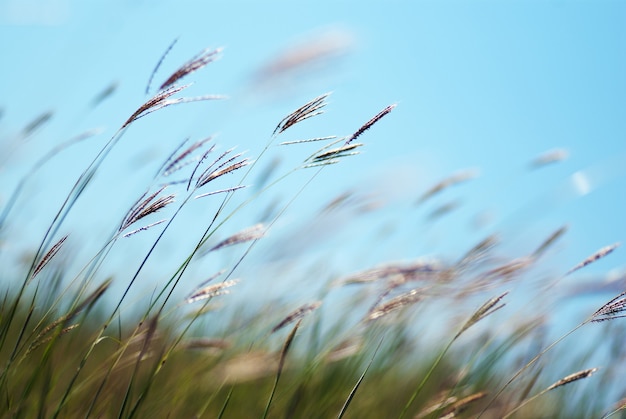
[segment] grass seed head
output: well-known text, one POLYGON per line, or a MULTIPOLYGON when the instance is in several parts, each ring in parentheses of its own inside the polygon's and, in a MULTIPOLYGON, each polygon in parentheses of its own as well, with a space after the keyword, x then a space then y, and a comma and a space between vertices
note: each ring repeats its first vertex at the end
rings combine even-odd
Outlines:
POLYGON ((191 303, 221 295, 225 295, 231 292, 227 289, 237 284, 240 280, 228 280, 217 284, 203 287, 195 291, 186 299, 187 303, 191 303))
POLYGON ((591 368, 574 373, 563 378, 554 383, 546 389, 548 391, 568 384, 579 380, 584 379, 590 376, 598 370, 598 368, 591 368))
POLYGON ((605 304, 591 316, 591 322, 599 322, 611 320, 618 318, 626 317, 626 296, 626 290, 605 304))
POLYGON ((31 279, 41 272, 46 265, 50 262, 59 251, 67 239, 68 235, 65 235, 54 244, 50 249, 42 258, 33 271, 31 279))
POLYGON ((347 139, 345 145, 349 144, 361 135, 393 110, 398 104, 393 104, 386 107, 364 124, 347 139))
POLYGON ((206 49, 184 64, 177 70, 165 81, 162 84, 159 88, 159 90, 167 89, 176 83, 181 79, 194 72, 199 70, 219 58, 219 54, 223 51, 221 47, 216 49, 206 49))
POLYGON ((321 95, 311 100, 294 111, 281 120, 277 125, 272 135, 276 135, 280 134, 291 127, 305 120, 323 113, 323 109, 327 104, 326 99, 330 96, 330 92, 321 95))
POLYGON ((600 259, 605 257, 611 253, 620 246, 621 243, 618 242, 611 245, 604 247, 599 250, 576 265, 565 274, 568 275, 600 259))
POLYGON ((315 310, 321 306, 321 301, 317 301, 312 303, 302 305, 297 309, 293 311, 289 314, 272 329, 270 333, 274 333, 284 327, 293 322, 302 318, 311 312, 315 310))
POLYGON ((386 302, 378 305, 369 312, 366 318, 367 321, 375 320, 387 315, 404 307, 412 304, 422 299, 422 297, 416 288, 405 293, 393 298, 386 302))

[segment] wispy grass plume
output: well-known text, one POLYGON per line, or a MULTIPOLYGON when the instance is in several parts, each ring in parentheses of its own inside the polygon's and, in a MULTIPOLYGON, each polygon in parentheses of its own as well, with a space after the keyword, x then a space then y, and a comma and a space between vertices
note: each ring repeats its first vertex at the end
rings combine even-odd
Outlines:
POLYGON ((368 313, 366 320, 375 320, 387 315, 404 307, 419 301, 422 297, 420 294, 418 289, 413 289, 376 306, 368 313))
POLYGON ((280 121, 274 130, 273 135, 278 135, 295 125, 305 120, 323 113, 323 109, 327 104, 326 99, 329 97, 330 93, 325 93, 311 100, 292 112, 280 121))
POLYGON ((204 287, 199 289, 195 291, 190 295, 186 299, 187 303, 191 303, 221 295, 224 295, 230 293, 229 288, 237 284, 240 280, 226 280, 226 281, 216 284, 204 287))
POLYGON ((434 196, 438 194, 444 190, 450 187, 469 180, 476 178, 478 175, 478 171, 474 169, 468 169, 461 171, 457 172, 439 182, 427 190, 419 199, 417 203, 420 204, 428 200, 434 196))
POLYGON ((231 246, 246 242, 253 240, 257 240, 261 238, 265 235, 266 230, 263 224, 260 223, 240 231, 225 239, 221 241, 209 249, 205 254, 214 251, 218 250, 222 248, 231 246))
POLYGON ((217 59, 222 51, 222 48, 218 48, 214 49, 206 49, 184 64, 164 81, 159 88, 159 90, 167 89, 172 86, 183 78, 192 73, 199 70, 217 59))
POLYGON ((591 317, 591 322, 600 322, 626 317, 625 313, 626 311, 626 291, 620 294, 608 302, 595 312, 591 317))
POLYGON ((611 253, 622 244, 618 242, 611 245, 602 248, 573 267, 565 274, 568 275, 600 259, 605 257, 611 253))
POLYGON ((320 307, 322 303, 320 301, 316 301, 316 302, 305 304, 301 306, 297 309, 290 313, 282 320, 278 324, 272 328, 271 333, 274 333, 279 330, 293 322, 302 318, 311 312, 315 310, 320 307))
POLYGON ((125 230, 130 226, 142 219, 157 212, 174 202, 175 195, 172 194, 158 197, 159 194, 165 190, 166 186, 162 186, 161 188, 145 198, 146 193, 141 197, 129 211, 125 217, 118 231, 120 232, 125 230))
POLYGON ((186 85, 178 86, 170 86, 165 89, 160 91, 154 96, 138 108, 126 121, 122 126, 122 130, 137 120, 146 116, 158 110, 174 105, 185 103, 203 101, 227 99, 225 95, 206 95, 194 97, 182 97, 170 99, 171 97, 184 90, 190 86, 190 83, 186 85))

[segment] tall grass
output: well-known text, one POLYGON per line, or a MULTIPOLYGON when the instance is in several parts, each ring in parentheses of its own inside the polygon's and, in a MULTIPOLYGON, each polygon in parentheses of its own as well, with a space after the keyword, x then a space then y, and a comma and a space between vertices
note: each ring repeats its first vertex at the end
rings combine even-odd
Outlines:
MULTIPOLYGON (((256 249, 287 218, 295 202, 312 189, 313 182, 333 182, 333 165, 346 163, 368 145, 354 140, 380 137, 396 105, 388 105, 358 127, 345 127, 345 136, 325 133, 306 139, 287 137, 297 126, 314 123, 327 111, 330 92, 316 96, 279 120, 256 156, 236 151, 234 145, 213 135, 176 145, 125 213, 111 213, 107 235, 94 237, 100 247, 87 259, 73 260, 73 227, 67 223, 98 175, 107 168, 117 146, 130 135, 139 120, 147 124, 171 106, 226 98, 221 95, 181 96, 190 85, 179 83, 215 61, 222 49, 206 49, 182 65, 161 83, 158 91, 130 114, 87 164, 67 193, 59 189, 60 203, 17 278, 2 272, 3 289, 0 316, 0 409, 6 417, 469 417, 596 417, 617 415, 624 408, 623 359, 620 343, 626 335, 618 325, 626 314, 624 292, 607 302, 560 338, 545 337, 550 311, 538 312, 532 307, 509 311, 509 301, 529 301, 520 284, 532 276, 567 230, 565 226, 538 240, 536 249, 521 257, 507 257, 499 249, 499 238, 490 235, 453 261, 420 258, 375 264, 364 261, 360 272, 336 273, 326 270, 324 257, 300 282, 289 265, 310 264, 306 253, 297 253, 298 240, 288 237, 275 240, 271 248, 256 249), (137 291, 139 279, 150 266, 160 266, 158 249, 178 241, 177 223, 200 205, 207 206, 188 234, 195 239, 171 271, 159 270, 150 295, 137 291), (133 266, 118 267, 110 257, 125 239, 132 240, 142 235, 150 238, 133 266), (250 223, 230 230, 232 221, 279 190, 286 198, 250 223), (285 150, 299 162, 291 169, 279 169, 270 155, 274 149, 285 150), (602 337, 581 352, 570 336, 576 332, 582 340, 592 327, 600 330, 602 337), (200 268, 210 256, 224 262, 223 269, 207 274, 200 268), (605 365, 588 365, 588 358, 608 348, 611 356, 605 365), (285 299, 266 299, 268 288, 284 291, 285 299), (247 285, 246 301, 228 298, 247 285), (287 298, 295 289, 306 296, 303 301, 287 298)), ((8 244, 19 213, 40 202, 20 197, 35 171, 53 161, 78 139, 53 148, 17 183, 0 214, 1 239, 8 244)), ((342 224, 350 224, 378 209, 359 194, 347 193, 329 199, 311 225, 316 234, 330 236, 320 219, 343 213, 342 224)), ((601 249, 531 292, 530 300, 553 302, 562 278, 617 250, 618 243, 601 249)), ((414 203, 418 208, 449 188, 473 179, 475 172, 457 172, 426 190, 414 203)), ((446 206, 428 215, 427 220, 448 216, 455 206, 446 206)), ((22 130, 30 136, 45 120, 37 120, 22 130)), ((358 243, 342 242, 334 252, 341 259, 343 250, 358 243)), ((150 78, 147 93, 163 60, 164 54, 150 78)))

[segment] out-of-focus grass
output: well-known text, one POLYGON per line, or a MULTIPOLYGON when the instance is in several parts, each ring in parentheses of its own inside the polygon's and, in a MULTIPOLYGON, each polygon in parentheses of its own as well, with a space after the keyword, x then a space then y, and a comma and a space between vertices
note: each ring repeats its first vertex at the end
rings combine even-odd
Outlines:
MULTIPOLYGON (((122 415, 191 417, 217 417, 227 400, 224 417, 261 417, 272 388, 284 333, 273 342, 256 343, 244 329, 212 340, 194 338, 184 339, 172 350, 172 344, 179 339, 180 327, 163 321, 136 366, 148 333, 144 324, 142 331, 122 326, 121 334, 115 327, 95 347, 60 411, 60 417, 81 417, 92 405, 91 415, 95 417, 119 416, 129 381, 134 381, 134 390, 122 415), (102 381, 108 373, 108 379, 102 388, 102 381), (132 409, 141 400, 137 411, 132 409)), ((435 361, 439 349, 405 335, 402 329, 415 326, 407 323, 369 327, 356 347, 348 345, 345 359, 341 352, 332 352, 339 360, 332 360, 330 344, 340 336, 325 336, 313 346, 314 321, 309 318, 295 338, 269 412, 269 417, 333 417, 337 415, 382 337, 383 343, 347 411, 346 417, 398 417, 409 399, 435 361)), ((22 417, 51 416, 58 407, 85 353, 99 335, 105 306, 76 319, 80 326, 57 336, 27 354, 23 352, 3 377, 5 415, 22 417)), ((456 400, 485 391, 488 395, 471 405, 463 416, 473 417, 522 360, 508 358, 512 355, 523 357, 535 333, 536 324, 491 337, 483 335, 481 339, 461 340, 436 368, 410 409, 407 417, 413 417, 444 400, 456 400)), ((588 380, 597 380, 582 395, 566 387, 556 390, 520 411, 520 417, 596 417, 607 407, 592 395, 594 391, 619 382, 619 376, 612 378, 608 368, 588 380)), ((553 363, 566 358, 567 351, 553 357, 548 357, 505 393, 489 411, 486 417, 499 417, 511 410, 527 397, 549 385, 553 363)), ((268 328, 261 315, 249 330, 268 328)), ((24 323, 27 313, 21 310, 14 317, 15 324, 24 323)), ((6 342, 17 341, 17 330, 12 330, 6 342)), ((433 415, 423 417, 440 417, 449 409, 448 405, 433 415)), ((10 345, 6 345, 1 358, 6 361, 10 345)), ((625 336, 621 332, 612 336, 617 341, 625 336)), ((584 357, 573 364, 586 365, 584 357)), ((35 324, 38 319, 32 315, 29 324, 35 324)), ((215 320, 219 322, 219 313, 211 313, 215 320)))

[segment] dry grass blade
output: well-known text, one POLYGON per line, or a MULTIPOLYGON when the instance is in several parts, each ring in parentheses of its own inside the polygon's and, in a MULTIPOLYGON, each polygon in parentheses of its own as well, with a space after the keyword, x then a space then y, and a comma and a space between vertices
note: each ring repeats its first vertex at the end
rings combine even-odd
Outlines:
POLYGON ((330 92, 319 96, 311 100, 294 111, 281 120, 276 127, 272 135, 280 134, 289 128, 309 118, 323 113, 322 109, 327 105, 326 100, 330 94, 330 92))
POLYGON ((345 144, 347 145, 349 144, 369 129, 376 123, 393 110, 398 104, 392 104, 385 108, 372 118, 363 125, 347 139, 345 144))
POLYGON ((491 299, 486 302, 474 312, 470 318, 466 322, 461 329, 456 335, 454 339, 458 338, 460 335, 472 326, 486 317, 498 310, 502 308, 506 304, 497 305, 508 293, 507 291, 499 296, 491 299))
POLYGON ((537 258, 539 257, 552 245, 563 235, 567 232, 569 226, 563 226, 554 232, 533 252, 532 257, 537 258))
POLYGON ((257 224, 234 234, 221 241, 206 252, 207 253, 226 247, 242 243, 253 240, 257 240, 261 238, 265 235, 266 231, 264 224, 257 224))
POLYGON ((605 304, 591 316, 591 322, 599 322, 611 320, 618 318, 626 317, 626 298, 626 290, 605 304))
POLYGON ((569 270, 566 274, 566 276, 606 256, 613 252, 613 251, 622 244, 618 242, 611 245, 602 248, 569 270))
POLYGON ((124 219, 118 231, 119 232, 123 231, 131 225, 151 214, 158 212, 166 206, 174 202, 175 195, 168 195, 157 198, 157 196, 167 187, 164 186, 146 198, 144 200, 145 194, 141 197, 139 201, 133 206, 124 219))
POLYGON ((291 323, 302 318, 309 313, 315 310, 321 306, 321 301, 317 301, 312 303, 303 305, 289 314, 280 322, 272 329, 270 333, 273 333, 277 331, 291 323))
POLYGON ((418 204, 422 203, 431 198, 442 191, 450 187, 463 182, 476 178, 478 175, 478 171, 474 169, 468 169, 456 173, 448 177, 436 184, 428 190, 422 195, 418 201, 418 204))
POLYGON ((221 283, 208 286, 199 289, 195 291, 186 299, 187 303, 191 303, 213 297, 221 295, 229 294, 231 292, 227 289, 237 284, 240 280, 228 280, 221 283))
POLYGON ((41 271, 59 251, 64 243, 68 237, 68 235, 65 235, 51 247, 49 251, 44 255, 40 261, 36 266, 31 277, 31 279, 41 272, 41 271))
POLYGON ((382 317, 390 313, 406 306, 414 303, 418 301, 423 297, 419 294, 417 289, 413 289, 392 299, 373 308, 369 313, 366 318, 366 320, 374 320, 382 317))
POLYGON ((563 378, 554 383, 545 390, 549 391, 558 387, 560 387, 579 380, 584 379, 590 376, 598 370, 598 368, 591 368, 574 373, 563 378))
POLYGON ((216 49, 206 49, 200 53, 195 57, 184 64, 176 71, 160 86, 159 91, 168 88, 184 77, 194 72, 199 70, 217 59, 223 48, 218 48, 216 49))

